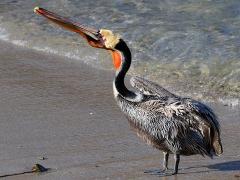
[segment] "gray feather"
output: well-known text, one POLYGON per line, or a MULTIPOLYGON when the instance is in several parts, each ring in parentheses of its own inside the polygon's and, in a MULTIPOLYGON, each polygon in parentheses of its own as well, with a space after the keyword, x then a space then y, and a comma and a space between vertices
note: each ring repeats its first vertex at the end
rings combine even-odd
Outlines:
POLYGON ((136 77, 131 77, 130 82, 131 85, 135 88, 141 92, 145 94, 152 95, 156 95, 161 97, 162 95, 163 97, 166 96, 175 97, 175 95, 164 88, 155 83, 140 77, 134 76, 136 77))
POLYGON ((141 92, 144 98, 139 102, 131 102, 120 96, 116 97, 119 105, 128 118, 131 126, 143 140, 157 148, 166 152, 175 153, 186 155, 198 154, 212 156, 213 152, 218 155, 222 153, 222 146, 220 140, 220 126, 216 116, 210 108, 202 103, 189 98, 182 98, 175 95, 158 85, 150 81, 137 77, 131 78, 131 84, 141 92), (214 140, 220 150, 216 150, 214 146, 214 140))

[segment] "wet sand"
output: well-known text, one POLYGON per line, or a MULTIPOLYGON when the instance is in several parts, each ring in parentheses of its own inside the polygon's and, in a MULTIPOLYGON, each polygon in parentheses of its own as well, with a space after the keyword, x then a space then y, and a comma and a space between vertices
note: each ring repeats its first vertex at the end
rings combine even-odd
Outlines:
MULTIPOLYGON (((30 170, 34 164, 39 163, 50 169, 48 173, 38 174, 27 174, 7 177, 4 179, 55 179, 59 180, 74 179, 162 179, 157 175, 162 163, 162 153, 145 144, 130 131, 127 121, 114 101, 112 93, 112 80, 114 72, 98 70, 92 68, 78 61, 63 58, 14 46, 0 41, 0 137, 0 175, 19 173, 30 170)), ((224 149, 224 154, 220 157, 210 159, 199 156, 181 157, 179 175, 161 178, 178 180, 187 179, 240 179, 240 157, 240 130, 240 116, 239 107, 232 108, 216 104, 210 104, 218 115, 222 126, 222 137, 224 149)), ((170 168, 174 164, 171 156, 170 161, 170 168)))

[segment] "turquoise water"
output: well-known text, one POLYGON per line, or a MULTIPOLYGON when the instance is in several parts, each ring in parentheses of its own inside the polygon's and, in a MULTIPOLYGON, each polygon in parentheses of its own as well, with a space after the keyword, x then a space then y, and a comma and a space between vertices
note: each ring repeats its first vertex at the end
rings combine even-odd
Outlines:
POLYGON ((71 18, 76 21, 89 26, 97 28, 106 28, 120 34, 128 44, 132 51, 133 57, 133 65, 130 73, 136 75, 140 75, 158 82, 163 85, 168 87, 172 87, 179 93, 207 99, 225 101, 238 104, 240 96, 240 7, 240 0, 203 0, 199 1, 191 0, 173 0, 123 1, 117 0, 113 1, 107 0, 90 1, 64 0, 38 1, 24 0, 25 1, 9 0, 1 0, 0 5, 0 39, 9 41, 15 44, 51 53, 53 53, 79 60, 98 68, 111 69, 111 63, 110 57, 105 51, 90 48, 78 35, 61 29, 53 25, 41 17, 34 14, 32 9, 36 6, 39 6, 71 18))

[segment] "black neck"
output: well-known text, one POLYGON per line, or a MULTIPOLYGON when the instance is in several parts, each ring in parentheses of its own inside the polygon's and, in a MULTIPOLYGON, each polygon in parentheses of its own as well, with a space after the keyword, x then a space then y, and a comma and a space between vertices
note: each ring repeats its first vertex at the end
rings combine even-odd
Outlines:
POLYGON ((116 45, 115 49, 121 52, 121 53, 123 57, 121 65, 119 69, 120 70, 117 70, 114 82, 114 85, 119 94, 124 98, 128 100, 136 101, 139 99, 138 95, 134 92, 131 91, 126 88, 124 81, 125 76, 130 67, 131 63, 131 53, 126 43, 121 39, 120 38, 120 42, 116 45))

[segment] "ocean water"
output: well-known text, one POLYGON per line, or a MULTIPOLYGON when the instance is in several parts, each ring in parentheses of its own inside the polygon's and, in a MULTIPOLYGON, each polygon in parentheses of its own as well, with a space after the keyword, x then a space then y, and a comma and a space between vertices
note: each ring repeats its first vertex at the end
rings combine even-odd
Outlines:
POLYGON ((104 50, 94 49, 88 46, 86 42, 76 34, 64 30, 50 23, 45 19, 33 13, 33 8, 36 6, 42 7, 59 14, 63 16, 69 17, 75 21, 92 27, 109 29, 119 34, 128 44, 132 52, 133 58, 133 64, 129 74, 143 76, 171 89, 182 95, 193 96, 197 99, 201 99, 219 101, 232 105, 239 105, 240 93, 240 0, 203 0, 199 1, 191 0, 130 0, 126 1, 122 0, 100 0, 96 1, 82 0, 60 0, 42 1, 38 0, 34 1, 30 0, 0 0, 0 39, 25 47, 69 57, 73 59, 82 61, 97 68, 112 69, 110 56, 104 50))

